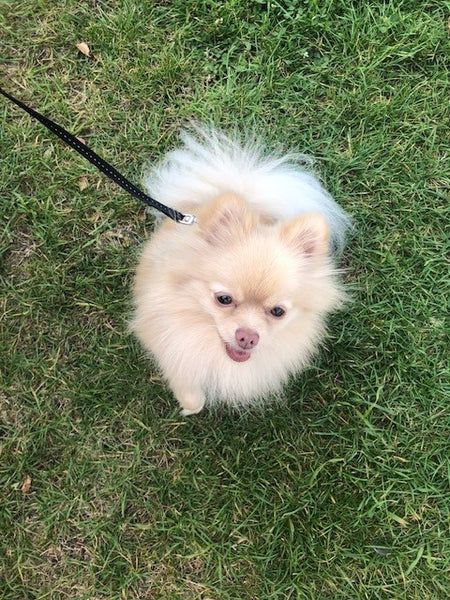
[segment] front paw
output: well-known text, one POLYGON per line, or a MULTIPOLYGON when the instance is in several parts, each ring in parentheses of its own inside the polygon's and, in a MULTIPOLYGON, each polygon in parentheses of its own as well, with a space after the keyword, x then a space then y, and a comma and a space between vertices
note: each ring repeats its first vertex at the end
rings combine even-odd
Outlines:
POLYGON ((205 399, 203 393, 191 393, 185 393, 181 395, 177 395, 177 398, 181 407, 181 415, 186 416, 193 415, 199 413, 203 408, 205 403, 205 399))
POLYGON ((188 416, 192 415, 197 414, 202 411, 202 410, 204 406, 203 403, 201 406, 195 409, 191 409, 183 408, 180 410, 180 414, 183 416, 188 416))

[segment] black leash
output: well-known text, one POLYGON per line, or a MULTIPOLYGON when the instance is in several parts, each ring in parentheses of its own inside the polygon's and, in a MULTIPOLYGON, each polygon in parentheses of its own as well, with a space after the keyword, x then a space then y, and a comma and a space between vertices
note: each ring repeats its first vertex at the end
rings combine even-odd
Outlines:
POLYGON ((146 194, 134 185, 112 166, 77 138, 62 127, 43 115, 39 113, 11 95, 0 87, 0 93, 47 127, 50 131, 56 135, 99 169, 104 174, 130 194, 149 206, 154 208, 161 212, 175 221, 182 224, 192 224, 197 221, 194 215, 180 213, 176 210, 166 206, 146 194))

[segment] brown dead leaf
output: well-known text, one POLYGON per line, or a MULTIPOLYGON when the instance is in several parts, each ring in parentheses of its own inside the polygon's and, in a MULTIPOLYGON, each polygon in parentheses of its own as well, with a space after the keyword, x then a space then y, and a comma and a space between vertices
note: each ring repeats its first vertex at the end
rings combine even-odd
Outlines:
POLYGON ((88 180, 86 176, 81 176, 83 177, 80 177, 78 182, 80 191, 84 191, 88 186, 88 180))
POLYGON ((29 493, 31 488, 32 482, 31 478, 28 475, 23 482, 21 488, 21 492, 24 494, 29 493))
POLYGON ((84 42, 79 42, 81 43, 76 44, 76 46, 79 51, 86 56, 90 56, 90 49, 88 45, 84 42))

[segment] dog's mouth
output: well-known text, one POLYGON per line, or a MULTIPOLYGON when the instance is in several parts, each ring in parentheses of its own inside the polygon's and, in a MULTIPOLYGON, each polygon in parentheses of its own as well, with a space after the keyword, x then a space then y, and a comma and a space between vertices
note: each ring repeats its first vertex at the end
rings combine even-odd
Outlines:
POLYGON ((250 358, 251 354, 251 352, 250 351, 242 350, 238 350, 234 348, 229 344, 225 343, 225 349, 227 353, 227 354, 233 361, 238 362, 242 362, 246 361, 250 358))

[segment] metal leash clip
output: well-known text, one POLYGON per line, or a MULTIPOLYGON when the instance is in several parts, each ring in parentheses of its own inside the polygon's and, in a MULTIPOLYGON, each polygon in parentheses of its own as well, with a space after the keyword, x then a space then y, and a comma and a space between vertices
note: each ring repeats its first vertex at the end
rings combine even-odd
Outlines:
POLYGON ((197 218, 195 215, 189 214, 184 214, 183 218, 178 221, 178 223, 186 225, 191 225, 198 222, 197 218))

